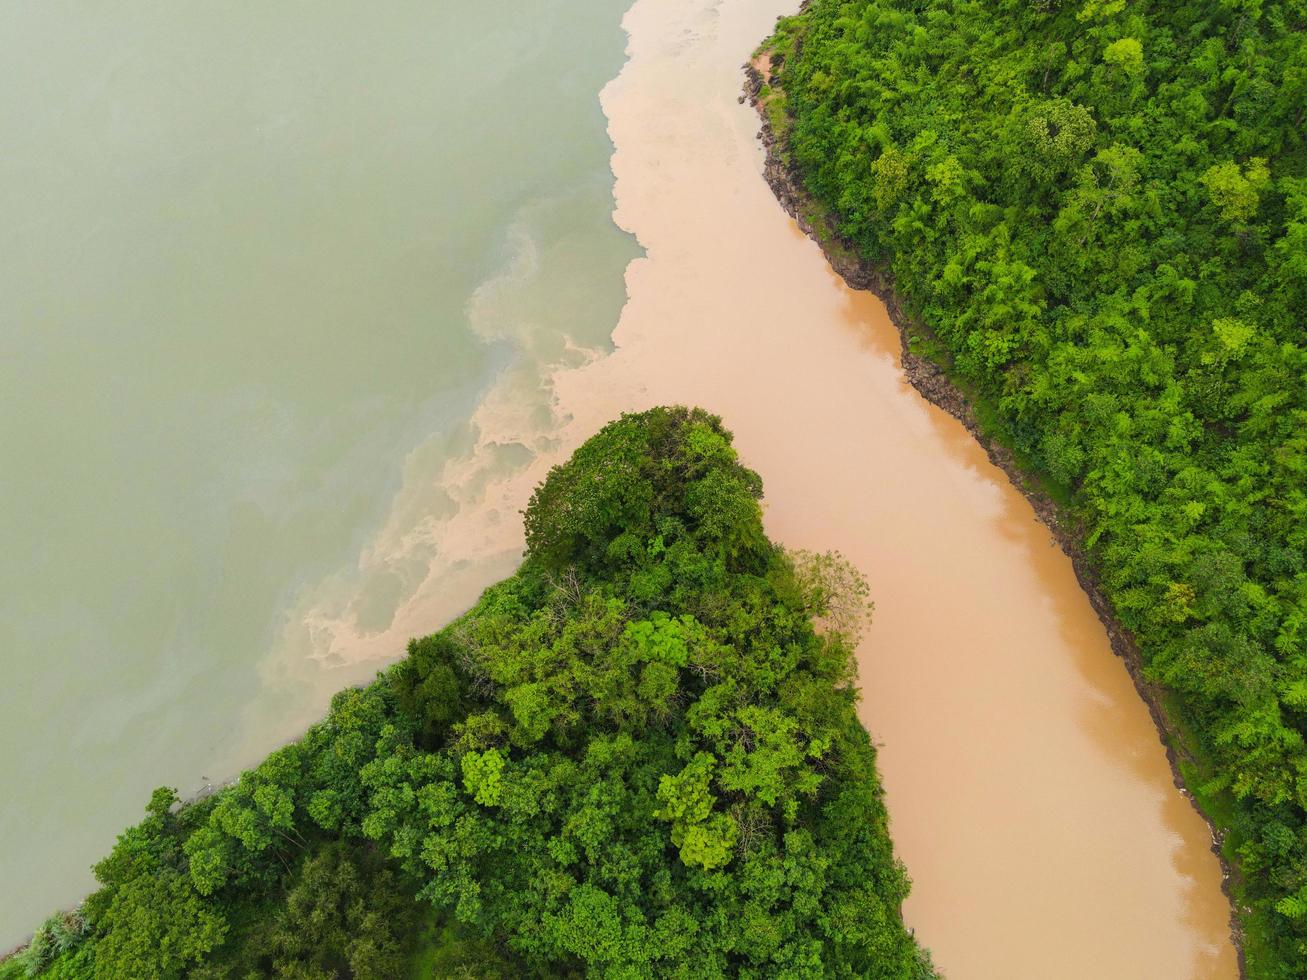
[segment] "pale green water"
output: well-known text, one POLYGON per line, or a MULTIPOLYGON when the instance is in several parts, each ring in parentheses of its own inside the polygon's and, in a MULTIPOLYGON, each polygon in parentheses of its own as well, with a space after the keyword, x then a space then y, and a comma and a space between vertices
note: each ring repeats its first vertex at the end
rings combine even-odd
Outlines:
POLYGON ((380 646, 355 659, 328 620, 346 614, 357 634, 386 637, 397 608, 424 584, 456 604, 512 558, 494 543, 470 551, 470 565, 440 552, 440 532, 494 475, 522 466, 550 440, 549 366, 604 345, 624 299, 622 272, 636 247, 611 224, 610 150, 596 93, 622 64, 621 0, 215 3, 127 0, 108 5, 12 0, 0 5, 0 672, 0 949, 22 938, 53 908, 74 902, 91 884, 88 868, 161 783, 192 792, 294 733, 334 689, 373 671, 380 646), (535 442, 496 445, 468 421, 487 393, 529 423, 535 442))

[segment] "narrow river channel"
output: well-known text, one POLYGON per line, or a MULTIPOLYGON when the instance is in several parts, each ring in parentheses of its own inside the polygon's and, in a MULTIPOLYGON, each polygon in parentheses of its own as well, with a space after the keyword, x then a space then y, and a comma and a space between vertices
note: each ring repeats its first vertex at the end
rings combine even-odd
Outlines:
POLYGON ((618 410, 665 402, 698 403, 724 416, 745 459, 764 476, 768 529, 786 545, 841 550, 868 574, 877 611, 859 656, 864 719, 879 746, 895 842, 915 884, 905 915, 950 978, 1218 978, 1237 973, 1219 867, 1206 826, 1175 787, 1156 730, 1063 555, 1031 508, 958 423, 920 398, 901 375, 898 337, 877 298, 849 290, 776 203, 761 177, 762 156, 753 109, 739 103, 742 63, 789 5, 772 0, 639 0, 626 17, 630 61, 602 97, 615 147, 616 219, 648 252, 627 269, 629 299, 615 335, 616 353, 556 379, 559 403, 576 417, 574 441, 618 410))

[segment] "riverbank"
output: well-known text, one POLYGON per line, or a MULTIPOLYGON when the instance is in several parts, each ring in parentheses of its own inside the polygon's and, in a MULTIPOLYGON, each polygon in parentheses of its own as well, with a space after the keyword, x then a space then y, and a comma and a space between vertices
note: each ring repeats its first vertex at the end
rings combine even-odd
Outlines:
POLYGON ((1112 650, 1123 662, 1139 696, 1147 707, 1165 752, 1175 788, 1187 799, 1211 833, 1211 850, 1221 865, 1223 893, 1230 904, 1230 940, 1235 949, 1240 977, 1246 976, 1243 925, 1237 911, 1239 872, 1223 853, 1224 831, 1206 811, 1185 783, 1181 766, 1204 767, 1204 762, 1164 706, 1164 690, 1147 679, 1137 642, 1117 619, 1082 545, 1083 529, 1014 452, 981 423, 975 407, 977 399, 965 391, 947 369, 914 349, 922 338, 931 343, 930 327, 906 313, 887 270, 860 257, 851 243, 841 238, 830 217, 804 189, 801 176, 784 151, 784 134, 776 133, 775 112, 768 112, 769 97, 784 96, 771 70, 771 57, 764 51, 742 66, 745 73, 745 99, 756 109, 761 125, 758 136, 765 150, 764 178, 782 207, 823 253, 833 269, 850 288, 872 292, 882 302, 899 336, 904 376, 921 396, 959 421, 985 451, 991 463, 1002 470, 1031 507, 1071 563, 1077 579, 1109 639, 1112 650))

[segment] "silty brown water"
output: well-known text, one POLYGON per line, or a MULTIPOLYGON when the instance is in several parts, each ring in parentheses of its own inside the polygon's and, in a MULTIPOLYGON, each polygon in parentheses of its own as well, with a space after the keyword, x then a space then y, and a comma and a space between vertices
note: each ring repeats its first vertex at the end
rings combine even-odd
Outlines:
POLYGON ((895 843, 916 885, 904 915, 953 978, 1219 978, 1237 973, 1225 901, 1207 827, 1174 785, 1157 732, 1063 555, 1026 502, 957 421, 925 402, 902 378, 897 335, 875 296, 850 291, 778 206, 762 179, 757 117, 739 102, 742 62, 788 5, 771 0, 639 0, 626 17, 629 62, 602 95, 615 148, 616 220, 648 250, 626 272, 629 298, 615 336, 616 354, 556 379, 560 405, 575 417, 573 442, 618 410, 671 401, 700 404, 724 416, 745 459, 765 478, 767 528, 786 545, 844 551, 869 577, 877 612, 859 654, 864 719, 879 744, 895 843))

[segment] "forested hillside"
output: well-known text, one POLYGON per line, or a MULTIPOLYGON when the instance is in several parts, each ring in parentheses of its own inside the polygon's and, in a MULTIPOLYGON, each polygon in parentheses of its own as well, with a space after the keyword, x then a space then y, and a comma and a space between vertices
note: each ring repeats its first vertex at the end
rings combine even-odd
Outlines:
POLYGON ((865 584, 836 556, 788 555, 767 541, 761 526, 759 478, 740 464, 720 421, 697 410, 658 409, 608 425, 539 487, 525 516, 529 554, 518 574, 487 591, 475 609, 441 632, 411 644, 408 656, 366 689, 341 692, 323 722, 209 799, 179 807, 172 790, 157 790, 143 822, 126 832, 95 872, 103 886, 76 912, 54 916, 0 975, 135 980, 142 978, 644 976, 931 977, 929 961, 905 930, 898 910, 909 886, 891 850, 872 744, 856 717, 851 645, 865 610, 865 584))
POLYGON ((1250 974, 1265 977, 1307 977, 1307 565, 1307 353, 1303 333, 1307 294, 1307 4, 1300 0, 947 2, 943 0, 814 0, 799 17, 783 20, 769 46, 780 87, 763 93, 785 157, 835 228, 863 258, 885 269, 918 334, 914 342, 973 394, 982 420, 1069 507, 1119 621, 1136 636, 1148 677, 1164 686, 1168 713, 1189 756, 1184 773, 1206 809, 1228 833, 1223 851, 1236 863, 1250 974))

